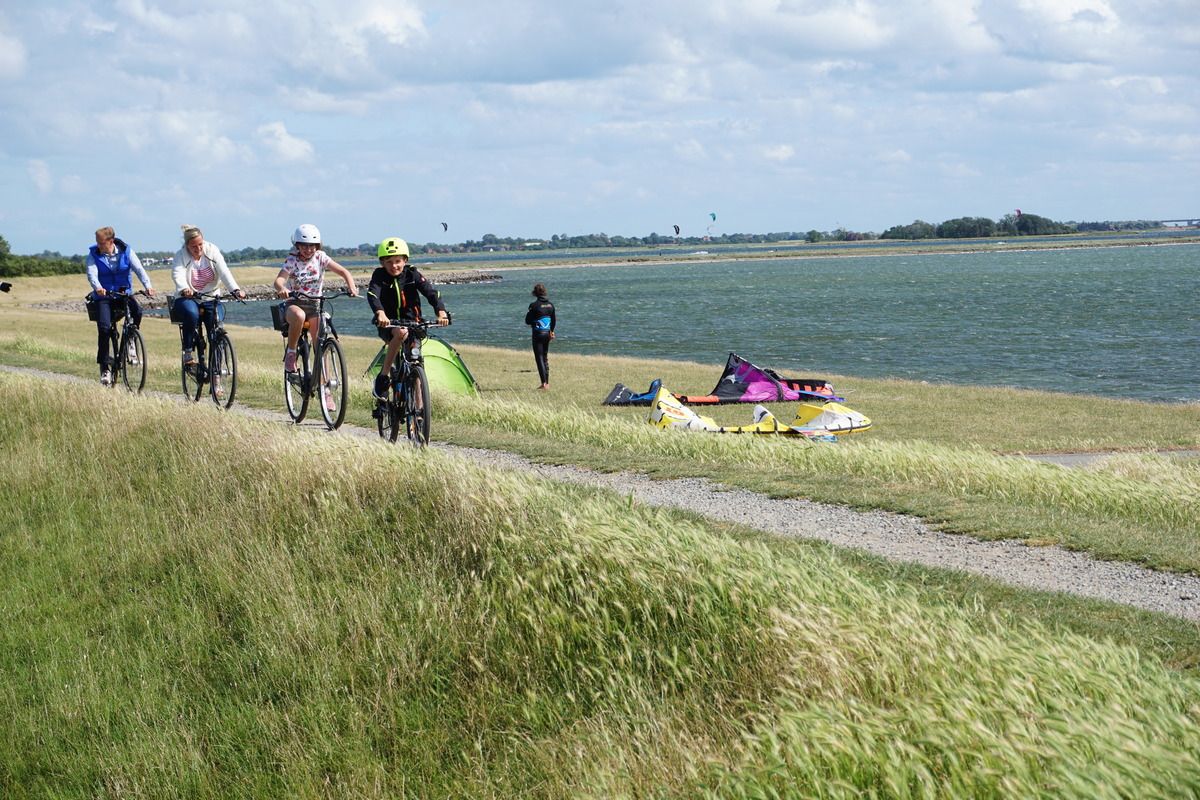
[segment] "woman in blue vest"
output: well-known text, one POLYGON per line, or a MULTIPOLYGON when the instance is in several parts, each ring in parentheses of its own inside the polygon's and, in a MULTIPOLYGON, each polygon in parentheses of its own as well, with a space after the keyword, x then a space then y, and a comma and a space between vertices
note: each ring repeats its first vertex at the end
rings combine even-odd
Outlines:
POLYGON ((541 283, 537 283, 533 288, 534 301, 530 304, 524 322, 532 328, 532 346, 540 381, 539 390, 545 390, 549 388, 548 346, 555 337, 554 329, 556 324, 555 307, 547 298, 546 287, 541 283))
MULTIPOLYGON (((135 273, 148 294, 153 298, 154 294, 149 278, 136 253, 123 241, 115 237, 114 229, 109 225, 95 231, 96 244, 90 248, 86 263, 87 277, 92 288, 91 299, 95 302, 97 333, 97 360, 100 370, 100 382, 104 385, 111 384, 113 377, 113 359, 115 354, 109 352, 110 332, 114 323, 113 312, 113 300, 109 295, 114 292, 132 292, 131 272, 135 273)), ((133 325, 140 325, 143 311, 131 295, 127 301, 127 308, 133 325)))

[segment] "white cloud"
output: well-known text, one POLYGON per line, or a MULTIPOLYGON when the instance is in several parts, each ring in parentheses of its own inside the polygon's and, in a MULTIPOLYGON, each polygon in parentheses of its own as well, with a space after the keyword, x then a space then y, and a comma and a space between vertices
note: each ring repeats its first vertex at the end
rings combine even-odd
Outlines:
POLYGON ((795 150, 793 146, 786 144, 764 146, 761 151, 764 158, 770 161, 780 162, 780 163, 789 161, 795 156, 795 150))
POLYGON ((259 141, 274 155, 280 160, 292 162, 311 159, 314 155, 314 148, 308 141, 294 136, 287 131, 284 123, 276 121, 259 126, 256 131, 259 141))
MULTIPOLYGON (((235 0, 65 0, 21 4, 0 2, 0 174, 29 190, 0 198, 7 229, 49 239, 68 226, 62 196, 83 190, 95 162, 109 164, 156 221, 142 247, 174 246, 174 223, 203 216, 229 246, 260 244, 261 230, 289 229, 301 215, 365 241, 377 235, 362 208, 388 208, 388 216, 430 214, 451 221, 451 234, 637 233, 646 220, 681 218, 679 207, 707 207, 715 184, 758 225, 791 227, 795 217, 814 217, 808 226, 882 230, 937 205, 949 216, 1008 205, 1013 188, 1053 198, 1075 218, 1098 216, 1096 198, 1118 194, 1143 217, 1190 201, 1187 187, 1200 183, 1200 80, 1192 67, 1200 34, 1187 0, 1138 6, 1129 0, 614 0, 607 6, 528 0, 446 3, 423 0, 235 0), (336 184, 320 214, 300 214, 299 178, 279 165, 310 159, 322 183, 336 184), (244 199, 243 214, 207 200, 215 184, 244 199), (394 198, 397 182, 434 186, 420 201, 394 198), (795 203, 795 171, 802 166, 814 200, 795 203), (574 212, 572 198, 587 198, 588 214, 574 212), (152 241, 159 228, 173 241, 152 241)), ((18 245, 32 251, 74 246, 40 239, 18 245)))
POLYGON ((281 95, 284 105, 293 111, 329 114, 349 114, 361 117, 371 111, 372 99, 362 96, 343 96, 320 91, 309 87, 295 88, 284 86, 281 90, 281 95))
POLYGON ((901 165, 910 163, 914 160, 911 155, 905 150, 900 148, 881 153, 876 157, 881 163, 895 165, 901 165))
POLYGON ((972 179, 980 177, 981 173, 976 169, 968 164, 961 162, 948 162, 939 164, 939 170, 945 177, 953 179, 972 179))
POLYGON ((688 161, 702 161, 708 156, 705 148, 701 143, 694 139, 687 139, 674 145, 674 151, 677 156, 683 160, 688 161))
POLYGON ((26 66, 26 50, 21 41, 14 37, 8 35, 0 28, 0 80, 15 79, 23 76, 26 66))
POLYGON ((49 194, 53 188, 53 180, 49 166, 45 161, 38 159, 33 159, 28 162, 27 167, 28 173, 35 187, 40 194, 45 195, 49 194))
POLYGON ((63 176, 60 181, 60 185, 63 192, 67 194, 85 194, 87 191, 87 184, 81 176, 73 174, 63 176))

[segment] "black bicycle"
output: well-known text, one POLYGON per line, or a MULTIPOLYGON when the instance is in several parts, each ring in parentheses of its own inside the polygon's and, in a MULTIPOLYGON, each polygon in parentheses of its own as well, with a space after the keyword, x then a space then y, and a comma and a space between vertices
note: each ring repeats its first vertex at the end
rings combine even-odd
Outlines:
MULTIPOLYGON (((127 305, 134 295, 149 296, 143 289, 131 294, 127 288, 108 292, 104 297, 110 300, 113 325, 110 329, 110 350, 114 358, 114 378, 111 385, 115 387, 117 383, 116 376, 120 376, 121 383, 131 392, 138 393, 144 388, 147 373, 146 352, 143 338, 137 326, 133 324, 127 305), (119 335, 115 323, 119 319, 123 320, 119 335)), ((94 302, 90 294, 85 301, 88 305, 89 319, 96 320, 94 302)))
MULTIPOLYGON (((349 296, 347 289, 317 296, 294 290, 288 294, 294 299, 308 299, 316 302, 317 314, 314 320, 307 320, 297 344, 296 370, 292 372, 283 371, 283 389, 286 408, 294 423, 300 423, 306 416, 311 398, 317 395, 324 421, 330 430, 337 429, 343 422, 348 401, 348 384, 345 378, 346 369, 345 360, 331 316, 325 309, 326 302, 340 296, 349 296)), ((287 322, 282 322, 275 327, 282 329, 283 336, 287 336, 287 322)))
MULTIPOLYGON (((189 298, 199 302, 200 318, 206 333, 195 338, 196 362, 181 364, 181 378, 183 393, 190 400, 198 402, 207 385, 212 401, 219 407, 230 408, 235 400, 237 388, 237 361, 234 346, 223 325, 223 301, 220 295, 196 292, 189 298)), ((184 326, 188 321, 175 309, 181 298, 169 298, 169 314, 171 321, 179 325, 181 344, 184 340, 184 326)), ((246 301, 235 297, 240 303, 246 301)))
POLYGON ((376 419, 379 436, 394 443, 403 429, 406 438, 416 446, 423 447, 429 443, 431 424, 431 407, 429 387, 420 342, 426 338, 428 329, 440 326, 437 321, 415 322, 393 320, 387 327, 391 329, 402 327, 409 328, 409 337, 392 363, 385 397, 377 400, 372 414, 376 419))

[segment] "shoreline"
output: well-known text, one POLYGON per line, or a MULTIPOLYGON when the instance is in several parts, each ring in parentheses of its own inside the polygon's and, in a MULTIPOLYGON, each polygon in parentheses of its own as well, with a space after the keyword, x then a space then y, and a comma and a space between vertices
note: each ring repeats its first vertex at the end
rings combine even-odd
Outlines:
MULTIPOLYGON (((912 255, 957 255, 975 253, 1000 253, 1050 251, 1073 249, 1096 249, 1193 245, 1200 244, 1200 233, 1177 240, 1165 241, 1147 241, 1135 239, 1124 239, 1107 242, 1057 242, 1040 244, 1020 243, 987 243, 976 246, 946 247, 913 244, 909 246, 899 245, 892 247, 872 245, 877 251, 856 253, 854 242, 835 251, 817 252, 720 253, 710 252, 693 257, 673 255, 659 257, 652 254, 638 254, 595 261, 566 259, 562 261, 547 259, 547 263, 539 263, 535 260, 515 263, 502 261, 484 262, 480 269, 500 271, 546 269, 565 269, 648 265, 676 265, 730 261, 765 261, 781 259, 846 258, 873 258, 912 255)), ((439 275, 456 273, 455 269, 439 270, 434 262, 413 263, 432 279, 439 275)))

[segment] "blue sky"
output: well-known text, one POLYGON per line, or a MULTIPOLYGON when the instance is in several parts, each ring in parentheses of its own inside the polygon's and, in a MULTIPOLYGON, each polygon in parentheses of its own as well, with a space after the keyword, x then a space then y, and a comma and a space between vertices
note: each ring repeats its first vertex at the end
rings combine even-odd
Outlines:
POLYGON ((254 0, 69 2, 0 0, 0 232, 17 252, 84 252, 95 228, 109 223, 138 250, 176 249, 180 223, 198 223, 220 247, 285 247, 296 224, 313 221, 333 247, 399 235, 418 242, 598 232, 642 236, 680 225, 684 235, 702 235, 717 212, 716 233, 847 229, 878 232, 896 224, 969 215, 997 219, 1016 208, 1061 220, 1154 219, 1200 215, 1200 27, 1195 0, 742 0, 611 0, 607 3, 254 0))

